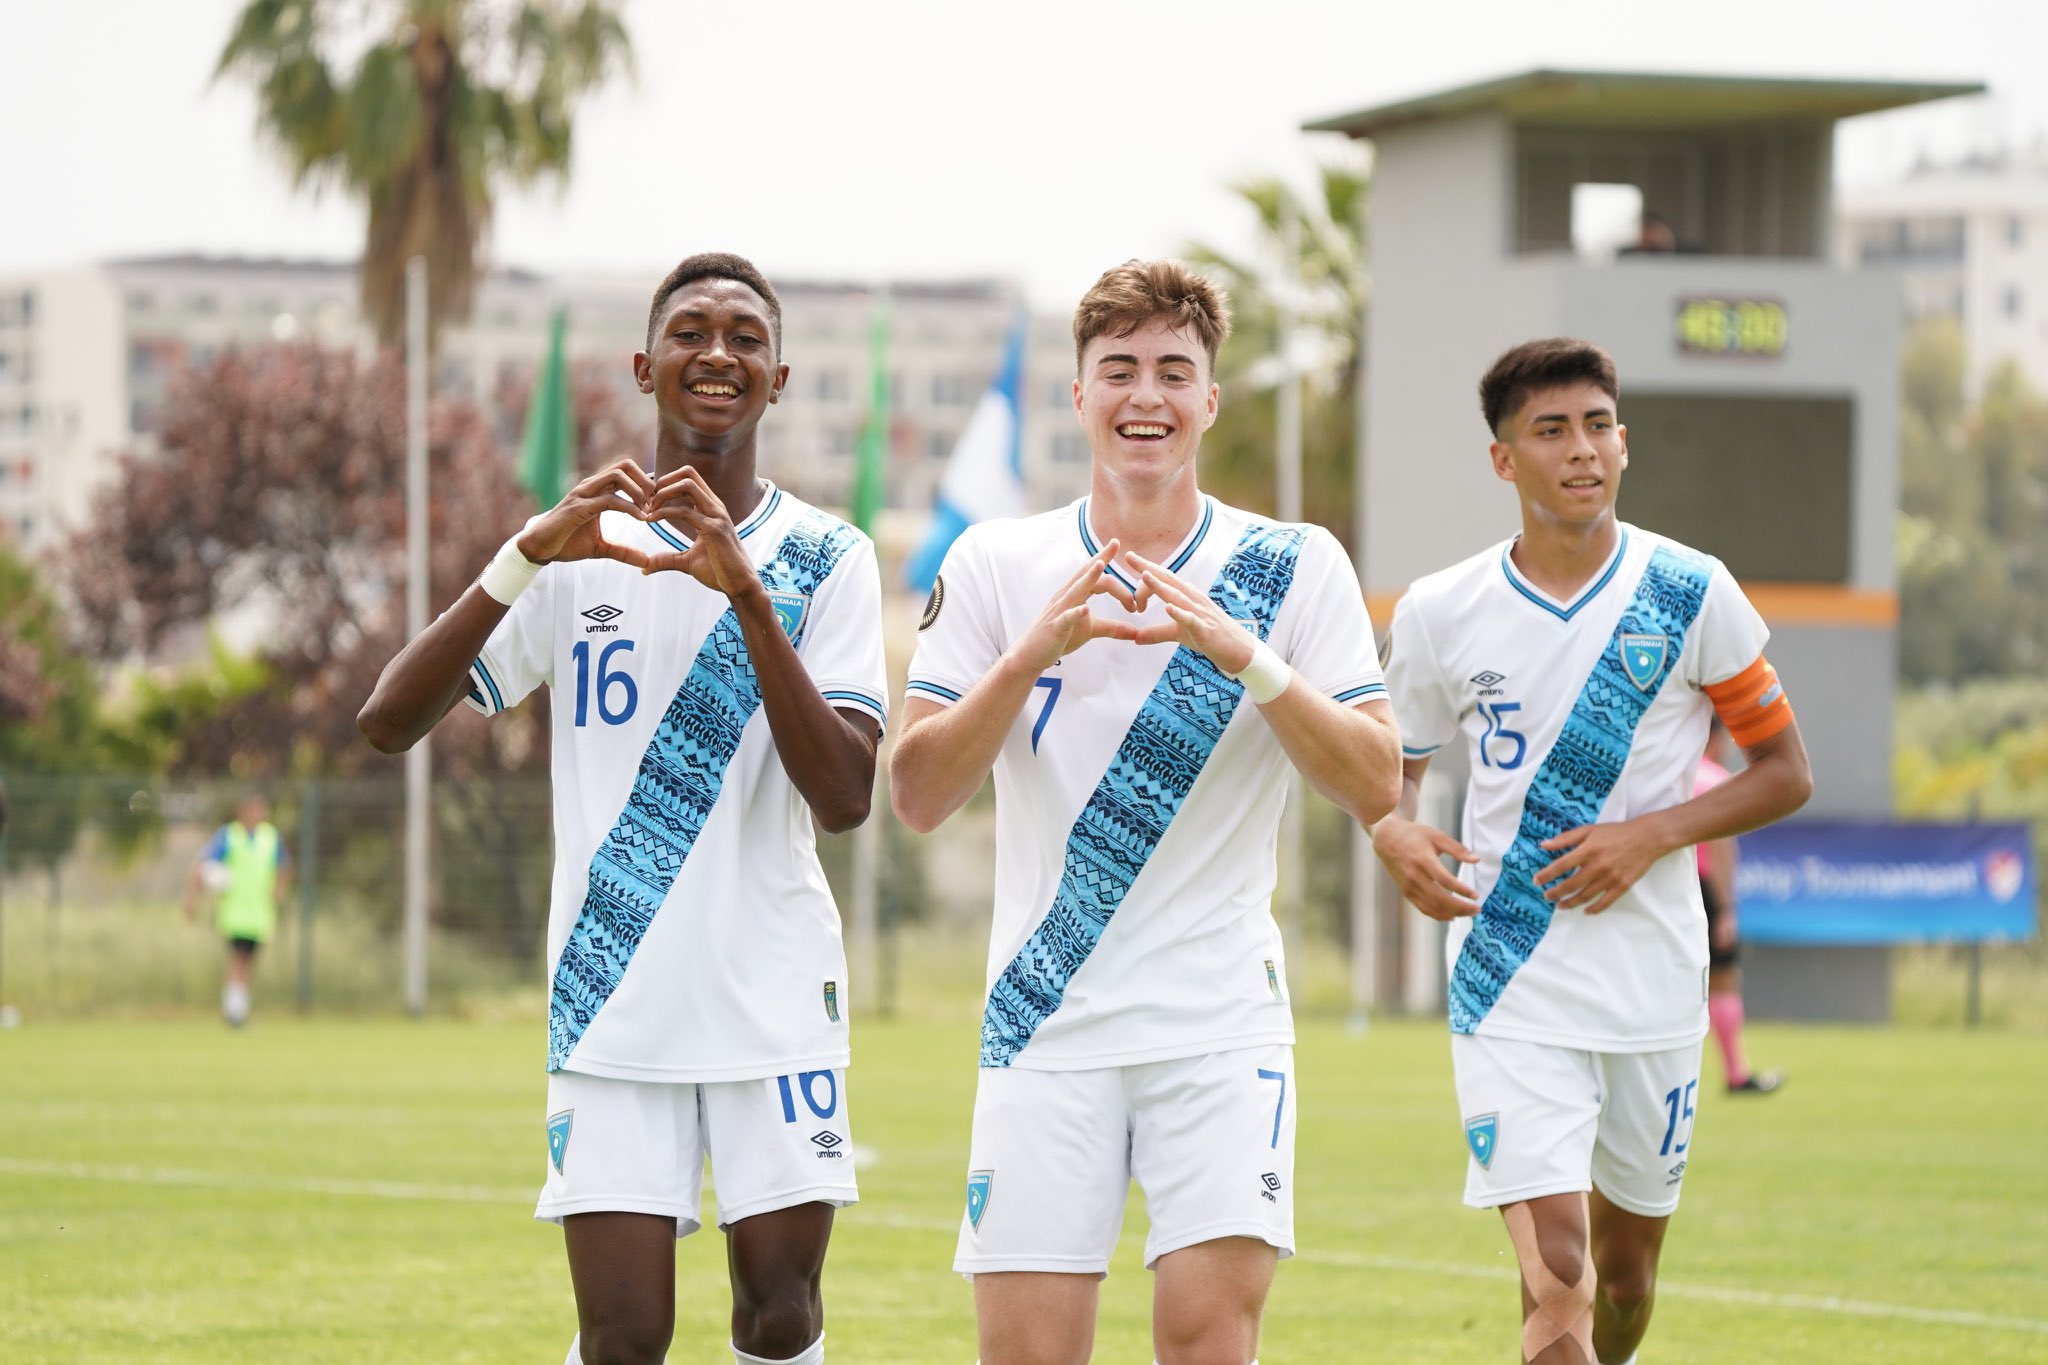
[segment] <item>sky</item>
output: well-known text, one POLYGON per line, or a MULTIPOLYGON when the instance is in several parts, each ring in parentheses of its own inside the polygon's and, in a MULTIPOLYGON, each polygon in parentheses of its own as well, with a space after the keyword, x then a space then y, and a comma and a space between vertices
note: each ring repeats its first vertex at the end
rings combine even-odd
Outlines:
MULTIPOLYGON (((639 74, 587 100, 578 118, 571 180, 501 196, 489 249, 493 262, 548 271, 659 275, 680 256, 705 248, 741 251, 774 277, 849 280, 994 276, 1018 280, 1041 305, 1062 306, 1117 260, 1178 251, 1192 239, 1240 250, 1253 239, 1251 216, 1228 186, 1275 173, 1305 184, 1318 160, 1358 155, 1344 138, 1300 133, 1303 121, 1534 67, 1983 81, 1991 95, 1851 121, 1838 138, 1838 179, 1861 184, 1893 177, 1920 155, 1952 156, 2001 141, 2048 139, 2047 4, 2040 0, 1715 0, 1710 5, 1494 0, 1399 6, 1365 0, 1176 1, 1053 0, 997 5, 880 0, 707 6, 687 0, 627 0, 639 74)), ((118 256, 183 252, 347 259, 360 248, 361 208, 341 195, 294 192, 276 154, 256 137, 253 98, 243 86, 209 80, 239 0, 98 0, 90 5, 0 0, 0 51, 11 55, 0 91, 0 273, 118 256)))

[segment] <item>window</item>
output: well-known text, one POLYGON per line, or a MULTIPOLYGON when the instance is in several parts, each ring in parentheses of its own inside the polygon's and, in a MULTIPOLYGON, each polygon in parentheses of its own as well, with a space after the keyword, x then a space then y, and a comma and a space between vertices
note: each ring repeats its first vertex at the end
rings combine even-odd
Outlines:
POLYGON ((152 311, 155 305, 155 297, 149 290, 131 290, 126 297, 126 305, 129 311, 139 313, 152 311))
POLYGON ((1058 433, 1052 437, 1051 453, 1053 462, 1063 464, 1085 464, 1090 458, 1091 452, 1085 433, 1075 431, 1058 433))
POLYGON ((2023 315, 2024 301, 2023 291, 2017 286, 2009 286, 2004 293, 2003 303, 2005 316, 2010 319, 2018 319, 2023 315))
MULTIPOLYGON (((1571 189, 1571 234, 1574 253, 1582 258, 1605 259, 1641 243, 1644 224, 1643 190, 1632 184, 1589 183, 1574 184, 1571 189)), ((1675 249, 1675 240, 1671 246, 1655 248, 1661 250, 1675 249)))
POLYGON ((959 407, 972 405, 978 397, 982 384, 981 379, 955 374, 940 373, 933 376, 931 392, 933 405, 940 407, 959 407))
POLYGON ((835 368, 816 371, 813 377, 813 395, 819 402, 845 402, 851 393, 846 373, 835 368))
POLYGON ((2008 218, 2006 226, 2006 239, 2009 246, 2016 249, 2025 246, 2025 219, 2015 215, 2008 218))
POLYGON ((24 290, 19 298, 18 318, 22 325, 26 326, 33 323, 35 312, 35 296, 32 290, 24 290))
POLYGON ((932 430, 926 434, 926 454, 929 458, 943 460, 950 456, 956 441, 953 435, 944 431, 932 430))
POLYGON ((1063 410, 1070 409, 1072 405, 1072 377, 1063 376, 1056 380, 1047 379, 1042 386, 1042 403, 1049 410, 1063 410))
POLYGON ((202 292, 190 295, 187 301, 188 310, 195 314, 210 315, 217 313, 219 309, 219 301, 216 295, 206 292, 202 292))

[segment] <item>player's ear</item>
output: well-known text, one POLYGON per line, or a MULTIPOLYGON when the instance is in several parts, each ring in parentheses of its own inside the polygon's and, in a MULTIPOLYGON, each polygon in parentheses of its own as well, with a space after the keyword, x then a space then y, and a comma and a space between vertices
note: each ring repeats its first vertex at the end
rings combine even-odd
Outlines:
POLYGON ((1496 439, 1489 445, 1489 452, 1494 471, 1500 480, 1510 482, 1515 481, 1515 469, 1512 449, 1508 444, 1496 439))
POLYGON ((651 394, 654 388, 651 357, 644 351, 636 351, 632 363, 638 391, 643 394, 651 394))
POLYGON ((1073 407, 1077 416, 1081 413, 1083 406, 1083 390, 1081 381, 1077 374, 1072 384, 1072 393, 1073 407))
POLYGON ((1220 403, 1220 385, 1212 380, 1208 389, 1205 406, 1205 413, 1204 430, 1210 429, 1217 417, 1220 403))
POLYGON ((786 384, 790 369, 786 363, 777 365, 774 379, 772 383, 768 400, 771 405, 779 402, 779 396, 786 384))
POLYGON ((1625 425, 1618 424, 1616 429, 1617 439, 1620 445, 1620 467, 1624 469, 1628 466, 1627 429, 1625 425))

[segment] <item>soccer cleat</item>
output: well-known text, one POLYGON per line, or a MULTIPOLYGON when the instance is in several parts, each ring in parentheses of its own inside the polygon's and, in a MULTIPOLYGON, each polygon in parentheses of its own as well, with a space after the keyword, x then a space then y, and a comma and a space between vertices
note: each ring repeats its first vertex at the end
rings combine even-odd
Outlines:
POLYGON ((1781 1072, 1775 1071, 1754 1072, 1740 1084, 1730 1084, 1727 1088, 1730 1094, 1752 1093, 1765 1094, 1775 1092, 1783 1085, 1785 1078, 1781 1072))

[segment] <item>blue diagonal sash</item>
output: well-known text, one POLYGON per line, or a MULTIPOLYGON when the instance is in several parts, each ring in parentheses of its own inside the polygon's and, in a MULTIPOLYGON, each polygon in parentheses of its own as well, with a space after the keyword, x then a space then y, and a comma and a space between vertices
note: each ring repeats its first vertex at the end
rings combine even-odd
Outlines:
MULTIPOLYGON (((1069 982, 1091 954, 1134 881, 1157 846, 1233 716, 1244 689, 1203 654, 1183 646, 1175 652, 1068 835, 1061 880, 1051 909, 992 988, 983 1020, 982 1067, 1008 1067, 1045 1020, 1058 1009, 1069 982)), ((1255 524, 1248 529, 1211 586, 1209 598, 1233 618, 1253 624, 1260 640, 1266 639, 1289 588, 1305 533, 1299 527, 1255 524)))
POLYGON ((1453 1032, 1472 1034, 1497 1002, 1514 974, 1527 962, 1552 921, 1553 909, 1535 882, 1535 874, 1557 858, 1540 844, 1565 830, 1594 823, 1628 759, 1635 730, 1680 658, 1684 640, 1701 607, 1712 569, 1708 560, 1661 545, 1653 553, 1631 599, 1555 741, 1531 779, 1517 832, 1503 856, 1500 873, 1463 943, 1449 983, 1449 1011, 1453 1032), (1624 643, 1630 635, 1669 640, 1661 650, 1624 657, 1624 643))
MULTIPOLYGON (((686 678, 667 707, 641 763, 624 809, 591 860, 586 900, 556 966, 551 989, 548 1070, 559 1071, 619 982, 653 919, 674 884, 722 790, 724 776, 747 723, 762 702, 759 681, 734 610, 728 608, 707 635, 686 678)), ((772 559, 759 573, 772 592, 813 594, 857 537, 851 528, 808 510, 787 533, 772 559)))

